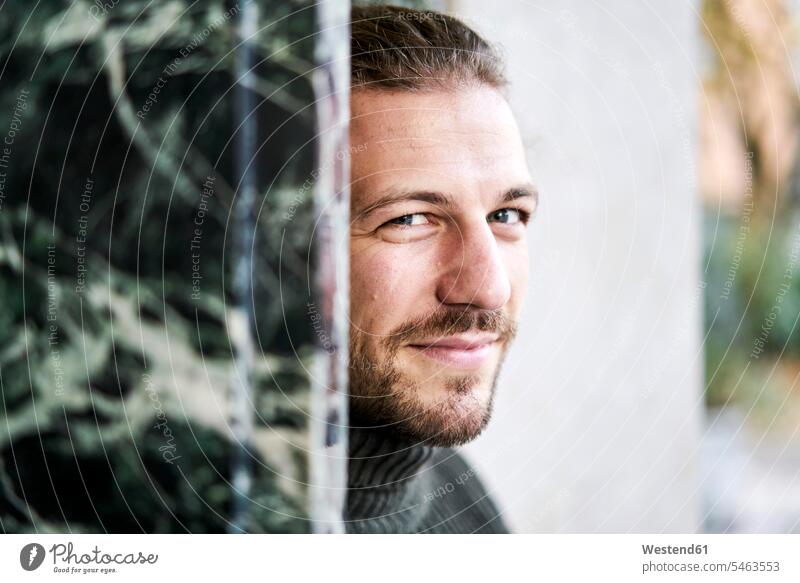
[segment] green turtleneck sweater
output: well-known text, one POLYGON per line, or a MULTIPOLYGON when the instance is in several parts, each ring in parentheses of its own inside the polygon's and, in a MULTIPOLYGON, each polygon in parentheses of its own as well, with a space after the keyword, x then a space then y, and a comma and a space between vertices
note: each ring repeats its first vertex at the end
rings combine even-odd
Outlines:
POLYGON ((439 448, 407 442, 386 431, 351 429, 349 439, 348 494, 345 515, 345 528, 348 533, 508 533, 507 529, 497 508, 490 498, 475 472, 457 452, 450 448, 439 448))

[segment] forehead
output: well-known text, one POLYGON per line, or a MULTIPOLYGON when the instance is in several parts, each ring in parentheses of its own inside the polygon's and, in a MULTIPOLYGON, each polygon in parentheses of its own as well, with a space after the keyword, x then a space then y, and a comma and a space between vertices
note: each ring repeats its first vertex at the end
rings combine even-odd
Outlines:
POLYGON ((450 91, 434 91, 422 93, 358 90, 351 99, 351 165, 354 198, 385 187, 420 188, 469 191, 496 190, 530 180, 518 128, 505 99, 494 89, 486 86, 450 91))

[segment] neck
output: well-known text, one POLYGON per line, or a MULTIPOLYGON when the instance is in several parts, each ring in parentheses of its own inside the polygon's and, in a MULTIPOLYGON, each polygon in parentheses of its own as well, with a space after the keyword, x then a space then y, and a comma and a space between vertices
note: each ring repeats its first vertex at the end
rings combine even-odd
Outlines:
POLYGON ((411 495, 419 485, 419 478, 434 451, 432 446, 416 443, 385 429, 369 429, 351 428, 349 434, 348 501, 347 505, 349 518, 356 520, 368 519, 403 510, 411 495))

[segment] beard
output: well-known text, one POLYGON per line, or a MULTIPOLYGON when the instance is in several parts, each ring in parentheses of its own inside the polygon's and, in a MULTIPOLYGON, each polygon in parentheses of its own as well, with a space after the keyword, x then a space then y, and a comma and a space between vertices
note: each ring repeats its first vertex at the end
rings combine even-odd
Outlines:
POLYGON ((371 335, 352 326, 350 333, 350 384, 349 411, 351 427, 387 430, 412 443, 420 443, 440 447, 450 447, 463 444, 474 439, 484 430, 490 419, 499 371, 509 345, 516 333, 516 324, 499 310, 487 311, 441 309, 428 316, 402 324, 385 337, 371 335), (501 353, 495 368, 490 375, 474 373, 455 374, 445 371, 424 380, 417 380, 404 373, 398 362, 398 352, 403 345, 414 344, 413 340, 480 330, 497 334, 501 353), (423 398, 434 383, 442 385, 443 389, 433 402, 423 398))

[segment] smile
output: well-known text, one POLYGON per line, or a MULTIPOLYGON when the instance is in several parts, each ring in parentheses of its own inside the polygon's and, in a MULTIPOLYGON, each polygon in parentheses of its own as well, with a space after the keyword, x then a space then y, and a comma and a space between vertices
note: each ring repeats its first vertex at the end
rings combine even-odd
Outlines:
POLYGON ((496 335, 481 335, 479 336, 454 336, 428 340, 407 345, 407 347, 429 358, 447 366, 465 369, 477 369, 484 365, 491 356, 498 339, 496 335))

